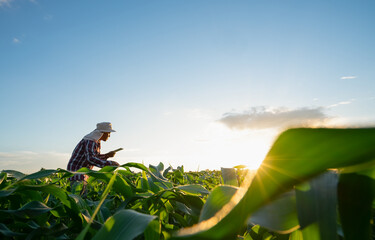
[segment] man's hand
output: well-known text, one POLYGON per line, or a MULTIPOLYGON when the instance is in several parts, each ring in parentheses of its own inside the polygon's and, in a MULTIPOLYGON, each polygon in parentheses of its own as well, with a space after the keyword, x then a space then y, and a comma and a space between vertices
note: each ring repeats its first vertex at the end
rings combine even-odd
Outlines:
POLYGON ((114 157, 116 153, 117 152, 112 151, 110 153, 109 151, 106 155, 107 158, 114 157))
POLYGON ((121 165, 117 162, 115 161, 112 161, 112 166, 119 166, 121 165))

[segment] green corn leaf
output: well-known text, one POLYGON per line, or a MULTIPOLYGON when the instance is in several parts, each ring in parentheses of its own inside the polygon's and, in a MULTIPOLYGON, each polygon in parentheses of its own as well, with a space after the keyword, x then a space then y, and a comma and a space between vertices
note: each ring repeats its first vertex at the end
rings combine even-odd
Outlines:
POLYGON ((133 192, 132 187, 119 175, 117 175, 115 180, 113 184, 113 191, 119 193, 126 198, 129 198, 133 196, 134 195, 133 192))
POLYGON ((8 190, 0 190, 0 197, 7 197, 11 195, 12 193, 16 191, 16 189, 12 189, 8 190))
POLYGON ((150 188, 147 178, 146 173, 145 171, 142 171, 142 175, 140 176, 140 180, 141 188, 145 190, 149 190, 150 188))
POLYGON ((147 240, 159 240, 160 238, 161 230, 161 226, 160 222, 156 219, 152 221, 151 221, 144 232, 144 239, 147 240))
POLYGON ((205 204, 204 204, 200 217, 199 221, 201 222, 205 220, 209 219, 215 215, 224 206, 228 203, 236 192, 237 192, 238 188, 230 186, 217 186, 211 193, 208 197, 205 204))
POLYGON ((289 240, 304 240, 302 233, 300 230, 297 230, 293 232, 290 234, 289 240))
POLYGON ((99 170, 98 172, 112 172, 118 168, 115 166, 106 166, 100 169, 99 170))
POLYGON ((168 173, 169 173, 170 170, 172 170, 172 166, 169 166, 168 168, 163 171, 163 175, 166 179, 168 173))
POLYGON ((4 170, 1 172, 7 173, 8 177, 11 177, 16 179, 19 180, 26 176, 26 175, 18 171, 12 170, 4 170))
POLYGON ((5 172, 1 172, 0 175, 0 189, 3 189, 1 187, 3 182, 6 182, 7 176, 7 175, 5 172))
POLYGON ((210 193, 210 192, 201 185, 196 184, 192 184, 190 185, 185 185, 175 187, 185 192, 193 194, 201 194, 206 195, 210 193))
POLYGON ((149 171, 147 167, 146 168, 143 164, 130 162, 122 165, 120 166, 122 167, 133 167, 147 172, 149 171))
POLYGON ((75 202, 68 194, 65 190, 55 185, 23 185, 18 188, 18 191, 24 191, 28 190, 35 191, 39 191, 50 194, 54 196, 61 201, 64 205, 73 210, 77 213, 79 212, 78 208, 75 202))
POLYGON ((318 232, 316 235, 320 237, 310 237, 307 239, 326 240, 333 240, 337 238, 337 210, 336 212, 337 204, 337 184, 338 180, 336 172, 330 171, 315 178, 304 184, 301 187, 297 186, 296 189, 298 217, 302 230, 310 224, 316 224, 316 227, 310 228, 308 236, 312 236, 311 231, 315 228, 318 232))
POLYGON ((236 169, 234 168, 221 168, 221 172, 224 184, 227 185, 236 186, 236 187, 238 186, 238 182, 237 178, 236 169))
POLYGON ((157 217, 145 214, 139 213, 133 210, 120 210, 111 217, 105 222, 103 226, 94 237, 93 240, 111 239, 122 240, 132 240, 136 237, 144 233, 150 222, 157 217))
POLYGON ((58 172, 58 170, 41 170, 32 174, 27 175, 21 178, 20 180, 31 179, 37 179, 45 177, 50 176, 50 175, 58 172))
POLYGON ((152 173, 159 178, 165 180, 167 180, 163 175, 162 173, 164 169, 164 166, 162 162, 161 161, 158 165, 158 166, 149 165, 149 168, 152 173))
POLYGON ((29 218, 27 217, 33 218, 45 213, 46 213, 52 210, 52 208, 50 208, 44 204, 39 201, 33 201, 26 204, 22 207, 16 210, 0 210, 0 212, 8 213, 16 216, 22 218, 29 218))
POLYGON ((366 176, 352 173, 353 174, 341 174, 339 179, 338 192, 339 213, 345 240, 366 239, 371 239, 371 231, 370 224, 371 218, 372 204, 374 197, 374 180, 366 176))
POLYGON ((284 234, 290 233, 294 231, 299 228, 299 224, 297 215, 296 204, 296 197, 294 191, 290 191, 283 194, 275 200, 269 204, 261 208, 250 216, 249 222, 255 225, 257 224, 272 231, 277 232, 284 234))
MULTIPOLYGON (((173 184, 163 177, 161 178, 157 176, 151 171, 142 164, 136 163, 129 163, 121 165, 121 167, 132 167, 137 168, 146 172, 150 175, 151 178, 154 183, 159 182, 160 184, 159 186, 163 188, 164 189, 169 189, 173 187, 173 184)), ((151 184, 149 179, 150 188, 151 188, 151 184)), ((157 167, 154 168, 157 169, 157 167)))
POLYGON ((23 233, 17 233, 10 230, 7 226, 2 223, 0 223, 0 236, 2 235, 6 237, 21 237, 27 235, 23 233))
POLYGON ((87 233, 90 227, 90 226, 94 220, 95 217, 98 213, 102 204, 103 204, 107 196, 110 191, 115 180, 117 175, 117 172, 115 172, 111 178, 106 188, 101 197, 100 201, 95 210, 90 220, 86 226, 81 232, 78 236, 76 240, 84 240, 87 233))
POLYGON ((227 205, 222 208, 215 216, 192 227, 181 230, 173 239, 233 239, 251 214, 258 210, 264 205, 270 202, 282 193, 288 191, 295 185, 326 171, 328 169, 337 168, 341 168, 364 163, 375 159, 375 128, 359 129, 302 129, 290 129, 281 134, 271 148, 265 159, 258 170, 252 182, 245 180, 241 189, 240 188, 227 205))

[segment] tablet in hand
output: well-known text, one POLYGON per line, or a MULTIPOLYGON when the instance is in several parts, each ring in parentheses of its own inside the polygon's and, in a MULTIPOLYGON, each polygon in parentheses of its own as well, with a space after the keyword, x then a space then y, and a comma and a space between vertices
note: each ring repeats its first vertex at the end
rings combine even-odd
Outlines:
POLYGON ((118 148, 118 149, 111 151, 113 152, 117 152, 123 150, 123 148, 118 148))

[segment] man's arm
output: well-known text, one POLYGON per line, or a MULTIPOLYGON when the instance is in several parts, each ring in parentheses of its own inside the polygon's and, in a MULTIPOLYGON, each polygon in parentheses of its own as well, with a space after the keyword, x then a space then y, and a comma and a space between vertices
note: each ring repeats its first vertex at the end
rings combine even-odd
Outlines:
POLYGON ((106 161, 107 157, 101 158, 106 155, 105 154, 103 155, 99 154, 97 143, 89 140, 90 141, 87 141, 85 152, 86 152, 86 157, 88 162, 93 165, 101 168, 105 166, 119 166, 119 164, 117 162, 113 161, 106 161))

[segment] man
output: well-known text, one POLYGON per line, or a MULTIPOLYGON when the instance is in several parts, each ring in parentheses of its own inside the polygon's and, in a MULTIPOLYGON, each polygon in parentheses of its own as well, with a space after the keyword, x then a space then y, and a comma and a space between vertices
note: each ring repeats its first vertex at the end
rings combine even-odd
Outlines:
MULTIPOLYGON (((100 144, 100 140, 107 141, 110 136, 110 132, 116 132, 112 128, 112 124, 108 122, 102 122, 98 123, 96 129, 84 137, 77 145, 74 150, 67 166, 67 171, 76 171, 83 167, 91 169, 95 166, 101 168, 105 166, 120 166, 116 161, 112 161, 106 160, 111 157, 114 157, 115 153, 112 151, 108 153, 104 154, 100 154, 101 142, 100 144)), ((88 176, 83 174, 79 175, 78 174, 68 179, 73 183, 77 181, 86 183, 88 176)))

